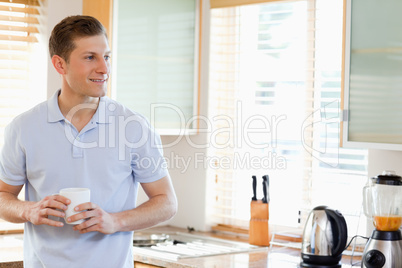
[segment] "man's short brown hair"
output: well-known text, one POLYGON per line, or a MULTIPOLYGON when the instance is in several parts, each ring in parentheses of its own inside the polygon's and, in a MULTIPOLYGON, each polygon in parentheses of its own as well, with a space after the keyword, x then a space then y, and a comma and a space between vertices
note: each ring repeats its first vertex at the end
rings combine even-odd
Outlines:
POLYGON ((103 25, 95 18, 90 16, 77 15, 75 16, 70 16, 65 18, 56 25, 53 29, 51 35, 49 39, 49 49, 50 57, 57 55, 64 59, 68 63, 71 52, 75 49, 75 45, 74 41, 79 38, 86 37, 94 36, 103 34, 107 37, 106 31, 103 25))

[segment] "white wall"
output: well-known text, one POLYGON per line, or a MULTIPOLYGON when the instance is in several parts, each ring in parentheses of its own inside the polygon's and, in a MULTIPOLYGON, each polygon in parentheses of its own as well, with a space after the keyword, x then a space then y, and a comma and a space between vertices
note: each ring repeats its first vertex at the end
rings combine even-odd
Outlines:
POLYGON ((370 178, 376 176, 380 174, 385 170, 391 170, 395 171, 397 175, 402 175, 402 151, 391 151, 385 150, 369 149, 368 160, 368 177, 370 178))
MULTIPOLYGON (((48 10, 48 19, 47 40, 48 40, 52 30, 54 26, 64 18, 70 15, 75 15, 82 14, 82 4, 83 6, 82 0, 47 0, 48 10)), ((61 80, 58 74, 53 67, 48 53, 48 58, 47 89, 48 87, 47 96, 48 98, 53 95, 55 91, 61 87, 61 80)))

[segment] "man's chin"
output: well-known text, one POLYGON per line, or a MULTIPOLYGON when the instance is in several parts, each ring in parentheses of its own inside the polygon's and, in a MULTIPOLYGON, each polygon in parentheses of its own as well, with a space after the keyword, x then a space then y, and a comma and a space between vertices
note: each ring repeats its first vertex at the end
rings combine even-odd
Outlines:
POLYGON ((105 91, 101 93, 99 97, 103 97, 107 95, 107 91, 105 91))
POLYGON ((106 88, 104 89, 103 89, 95 93, 94 96, 91 97, 103 97, 107 95, 107 88, 106 88))

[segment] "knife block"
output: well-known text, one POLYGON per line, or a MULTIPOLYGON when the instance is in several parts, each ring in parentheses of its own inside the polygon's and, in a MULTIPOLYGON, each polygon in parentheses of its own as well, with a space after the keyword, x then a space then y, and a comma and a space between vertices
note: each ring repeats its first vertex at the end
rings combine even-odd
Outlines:
POLYGON ((269 246, 269 223, 268 225, 269 217, 269 207, 268 203, 264 203, 260 200, 255 201, 251 201, 250 208, 250 213, 249 238, 249 243, 253 245, 262 246, 269 246))

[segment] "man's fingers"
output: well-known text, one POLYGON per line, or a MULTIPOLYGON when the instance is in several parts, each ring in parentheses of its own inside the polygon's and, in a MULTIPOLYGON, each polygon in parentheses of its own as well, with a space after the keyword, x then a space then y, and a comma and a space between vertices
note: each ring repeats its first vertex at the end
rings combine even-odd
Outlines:
POLYGON ((49 219, 48 216, 53 216, 60 217, 63 213, 55 210, 47 209, 45 210, 40 211, 39 216, 33 223, 36 225, 47 225, 51 226, 60 227, 64 225, 62 222, 57 221, 49 219))
POLYGON ((45 217, 50 216, 60 217, 64 217, 65 215, 65 213, 64 212, 53 209, 48 208, 46 209, 45 209, 41 211, 41 215, 45 217))
POLYGON ((62 222, 51 220, 47 218, 42 218, 42 224, 45 224, 50 226, 61 227, 64 225, 62 222))
POLYGON ((64 197, 60 196, 53 196, 51 197, 43 203, 42 207, 47 208, 51 208, 55 209, 66 210, 67 208, 68 203, 70 203, 70 200, 64 197))
POLYGON ((96 214, 93 210, 89 210, 76 214, 75 214, 67 218, 67 220, 70 222, 74 222, 83 219, 88 219, 93 217, 97 215, 96 214))
POLYGON ((80 231, 80 233, 85 233, 95 231, 99 231, 99 227, 97 219, 93 218, 91 218, 86 221, 78 225, 74 226, 73 230, 74 229, 76 231, 80 231))
POLYGON ((74 208, 75 212, 76 211, 93 210, 97 208, 98 207, 94 204, 90 202, 86 202, 88 203, 84 203, 79 205, 74 208))
POLYGON ((71 200, 63 196, 59 195, 55 195, 51 197, 54 197, 50 200, 53 200, 55 202, 61 203, 66 206, 70 204, 71 202, 71 200))

